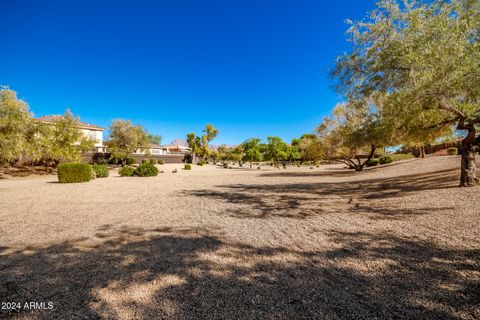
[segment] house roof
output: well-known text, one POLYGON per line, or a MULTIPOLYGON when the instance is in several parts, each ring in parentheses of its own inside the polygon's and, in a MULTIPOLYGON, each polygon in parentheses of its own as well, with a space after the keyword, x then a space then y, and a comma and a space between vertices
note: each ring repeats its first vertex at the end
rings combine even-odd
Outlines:
MULTIPOLYGON (((59 115, 46 115, 48 116, 43 116, 35 119, 38 121, 44 123, 54 123, 62 119, 65 116, 59 115)), ((104 128, 99 126, 84 122, 77 120, 78 126, 78 127, 86 129, 99 130, 103 132, 104 128)))
POLYGON ((185 146, 179 145, 165 145, 162 147, 167 148, 176 148, 186 150, 190 150, 191 148, 185 146))

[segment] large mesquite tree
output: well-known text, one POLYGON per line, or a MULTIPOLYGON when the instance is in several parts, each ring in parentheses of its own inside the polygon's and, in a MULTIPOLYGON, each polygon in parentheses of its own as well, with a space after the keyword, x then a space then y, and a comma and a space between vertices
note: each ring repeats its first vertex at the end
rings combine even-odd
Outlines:
POLYGON ((480 121, 480 0, 455 0, 409 1, 381 0, 376 11, 371 12, 368 20, 353 23, 349 31, 353 44, 351 52, 339 58, 334 74, 337 78, 339 91, 344 93, 350 99, 358 99, 380 91, 388 96, 386 107, 390 107, 396 119, 399 136, 417 135, 419 141, 422 134, 431 135, 433 130, 438 130, 453 125, 466 133, 462 143, 462 153, 460 186, 471 186, 480 183, 476 173, 475 155, 480 148, 480 140, 476 135, 480 121))

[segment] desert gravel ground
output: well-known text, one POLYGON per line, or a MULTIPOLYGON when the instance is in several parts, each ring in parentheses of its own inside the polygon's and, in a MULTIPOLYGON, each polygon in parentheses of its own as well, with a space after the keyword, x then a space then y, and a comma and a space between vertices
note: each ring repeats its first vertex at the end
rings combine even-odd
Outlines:
POLYGON ((337 165, 325 165, 315 169, 290 167, 286 169, 264 168, 260 170, 245 168, 224 169, 210 165, 172 174, 171 169, 182 165, 160 165, 165 172, 150 178, 122 178, 112 171, 110 177, 83 184, 58 184, 55 175, 0 179, 0 302, 21 302, 20 310, 0 310, 0 318, 33 319, 480 319, 480 188, 457 189, 459 158, 454 156, 413 160, 370 169, 356 174, 337 165), (24 308, 27 302, 51 302, 54 309, 32 310, 24 308))

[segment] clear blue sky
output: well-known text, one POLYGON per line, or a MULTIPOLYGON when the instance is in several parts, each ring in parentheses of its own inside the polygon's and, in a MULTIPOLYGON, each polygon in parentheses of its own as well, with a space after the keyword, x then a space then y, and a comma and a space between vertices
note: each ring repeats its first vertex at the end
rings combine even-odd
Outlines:
POLYGON ((200 133, 205 123, 212 123, 221 131, 214 143, 236 144, 252 136, 263 138, 269 135, 276 135, 288 140, 312 130, 341 98, 331 88, 328 72, 333 66, 336 57, 348 48, 345 19, 361 20, 374 5, 374 0, 349 0, 339 1, 301 0, 181 1, 0 1, 0 29, 3 37, 0 46, 0 84, 8 85, 27 101, 35 115, 60 114, 68 107, 84 121, 107 127, 113 118, 129 119, 164 137, 164 144, 175 138, 184 138, 187 131, 200 133))

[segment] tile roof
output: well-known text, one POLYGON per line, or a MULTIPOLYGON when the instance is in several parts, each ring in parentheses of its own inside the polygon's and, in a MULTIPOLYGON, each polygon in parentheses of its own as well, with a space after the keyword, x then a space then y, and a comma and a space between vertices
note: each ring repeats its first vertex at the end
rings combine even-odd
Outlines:
MULTIPOLYGON (((43 116, 35 119, 37 120, 37 121, 45 123, 54 123, 62 119, 64 117, 61 115, 46 115, 48 116, 43 116)), ((104 128, 99 126, 84 122, 77 120, 78 124, 78 126, 82 128, 100 130, 104 131, 104 128)))

